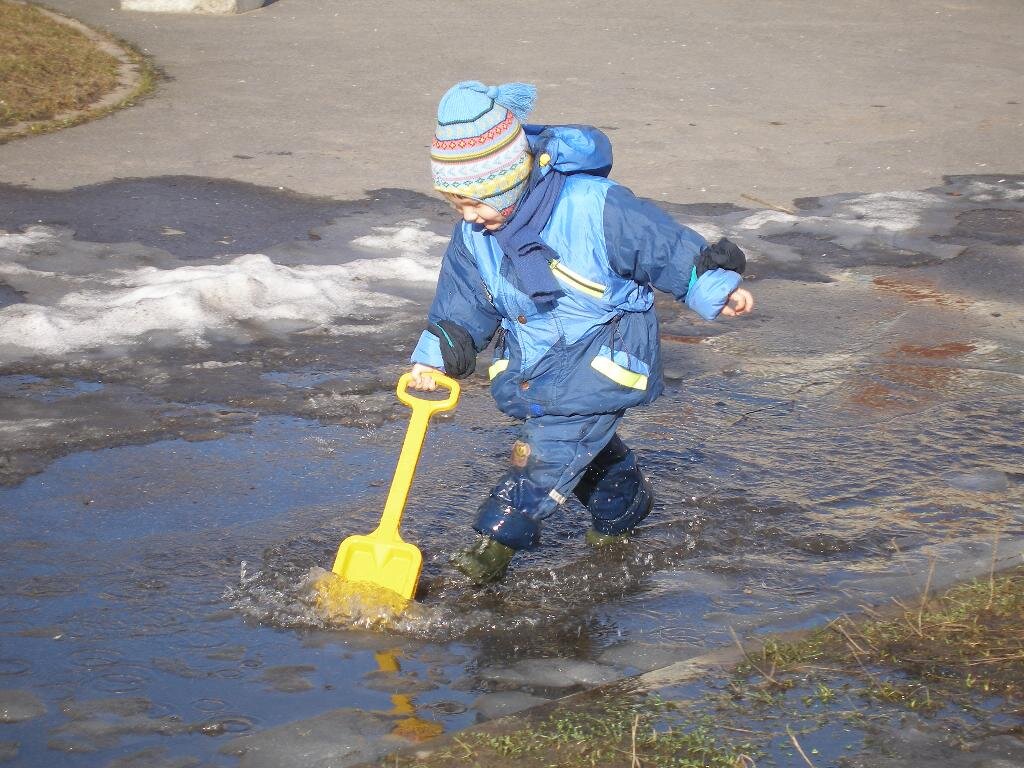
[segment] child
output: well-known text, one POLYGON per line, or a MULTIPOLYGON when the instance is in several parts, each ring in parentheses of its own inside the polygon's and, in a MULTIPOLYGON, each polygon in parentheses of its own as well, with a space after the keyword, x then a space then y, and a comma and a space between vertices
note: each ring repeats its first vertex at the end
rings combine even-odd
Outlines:
POLYGON ((739 286, 745 262, 742 252, 725 239, 711 247, 700 235, 607 178, 612 162, 610 141, 598 130, 585 126, 537 126, 524 124, 537 95, 535 87, 518 82, 490 88, 478 82, 461 82, 441 97, 431 157, 434 185, 461 215, 444 257, 428 324, 411 356, 414 389, 434 390, 433 371, 459 378, 474 372, 476 355, 497 335, 495 358, 489 370, 493 395, 501 411, 523 422, 511 456, 511 466, 479 510, 474 526, 482 538, 451 561, 477 585, 501 580, 515 551, 537 545, 542 522, 573 492, 593 516, 588 541, 598 544, 627 535, 651 511, 652 493, 633 453, 615 433, 627 408, 652 402, 663 391, 658 330, 652 287, 671 293, 707 319, 746 314, 754 307, 751 294, 739 286))

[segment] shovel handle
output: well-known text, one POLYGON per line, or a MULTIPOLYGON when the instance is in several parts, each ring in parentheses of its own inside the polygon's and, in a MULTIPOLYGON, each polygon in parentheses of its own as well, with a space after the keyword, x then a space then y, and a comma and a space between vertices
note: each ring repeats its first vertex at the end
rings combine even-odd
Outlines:
POLYGON ((457 382, 441 374, 430 374, 436 382, 449 390, 447 399, 435 400, 413 396, 407 388, 412 373, 405 373, 400 377, 397 387, 397 398, 412 409, 412 413, 381 520, 374 534, 388 537, 400 543, 399 527, 407 498, 414 476, 431 416, 436 413, 452 410, 458 401, 461 388, 457 382))
POLYGON ((448 397, 443 400, 435 400, 415 396, 408 389, 408 384, 412 377, 411 373, 407 372, 400 377, 397 387, 397 396, 400 401, 414 410, 421 410, 426 412, 428 416, 438 413, 452 410, 456 405, 460 395, 460 386, 458 382, 440 373, 429 373, 430 377, 439 385, 448 390, 448 397))

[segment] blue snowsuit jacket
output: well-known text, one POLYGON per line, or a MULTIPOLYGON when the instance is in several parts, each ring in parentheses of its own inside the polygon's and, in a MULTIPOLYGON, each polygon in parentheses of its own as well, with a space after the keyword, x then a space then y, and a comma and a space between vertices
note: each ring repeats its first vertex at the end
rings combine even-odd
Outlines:
MULTIPOLYGON (((638 199, 629 189, 605 178, 612 164, 611 143, 599 130, 586 126, 526 127, 534 157, 549 156, 547 167, 569 174, 541 237, 559 256, 548 264, 564 293, 554 301, 539 306, 518 288, 515 271, 493 237, 483 227, 459 221, 442 262, 436 293, 427 319, 433 324, 447 319, 469 332, 477 352, 484 350, 500 327, 501 333, 489 374, 494 398, 502 412, 519 419, 545 415, 575 416, 616 412, 655 400, 663 390, 657 316, 654 311, 654 288, 668 292, 709 320, 716 317, 741 279, 738 273, 721 269, 706 271, 697 279, 693 261, 708 244, 700 234, 680 224, 650 202, 638 199)), ((443 370, 439 337, 425 330, 410 359, 443 370)))

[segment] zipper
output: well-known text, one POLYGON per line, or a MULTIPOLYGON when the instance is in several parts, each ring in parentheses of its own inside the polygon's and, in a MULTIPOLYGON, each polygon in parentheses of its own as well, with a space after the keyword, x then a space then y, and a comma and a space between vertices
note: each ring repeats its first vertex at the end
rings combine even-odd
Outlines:
POLYGON ((603 298, 604 294, 607 289, 604 285, 591 281, 561 264, 559 260, 554 260, 548 263, 552 271, 556 277, 568 283, 581 292, 595 298, 603 298))

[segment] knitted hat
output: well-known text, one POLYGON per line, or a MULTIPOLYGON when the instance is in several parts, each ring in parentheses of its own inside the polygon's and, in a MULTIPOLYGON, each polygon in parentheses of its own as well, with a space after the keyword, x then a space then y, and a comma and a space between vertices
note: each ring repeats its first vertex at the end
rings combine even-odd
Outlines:
POLYGON ((489 87, 477 81, 464 81, 450 88, 441 99, 438 108, 438 123, 431 149, 431 167, 435 189, 481 201, 507 216, 511 214, 525 189, 532 165, 532 159, 522 125, 533 106, 537 88, 522 82, 489 87))

